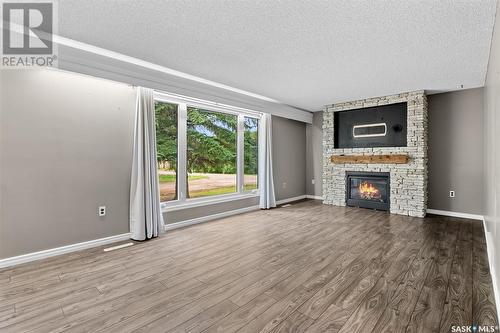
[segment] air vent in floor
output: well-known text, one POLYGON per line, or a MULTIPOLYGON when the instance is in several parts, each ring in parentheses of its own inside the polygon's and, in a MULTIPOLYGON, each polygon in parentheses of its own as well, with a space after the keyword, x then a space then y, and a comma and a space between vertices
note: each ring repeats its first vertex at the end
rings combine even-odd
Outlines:
POLYGON ((116 250, 127 247, 134 245, 135 244, 131 242, 129 243, 121 244, 119 245, 107 248, 104 249, 104 252, 108 252, 111 251, 116 250))

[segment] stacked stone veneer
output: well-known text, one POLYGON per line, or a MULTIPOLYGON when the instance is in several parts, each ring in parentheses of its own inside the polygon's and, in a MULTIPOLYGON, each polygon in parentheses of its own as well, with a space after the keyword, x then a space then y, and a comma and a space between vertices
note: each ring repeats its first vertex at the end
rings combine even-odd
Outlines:
POLYGON ((346 206, 346 171, 375 172, 390 172, 390 213, 420 217, 425 217, 427 205, 427 134, 428 130, 427 101, 424 91, 417 91, 408 93, 367 99, 357 101, 328 105, 324 108, 323 123, 323 192, 324 204, 330 204, 340 206, 346 206), (344 149, 334 149, 334 112, 391 104, 407 102, 407 147, 360 148, 344 149), (404 164, 334 164, 330 161, 331 155, 367 155, 400 154, 408 154, 410 163, 404 164))

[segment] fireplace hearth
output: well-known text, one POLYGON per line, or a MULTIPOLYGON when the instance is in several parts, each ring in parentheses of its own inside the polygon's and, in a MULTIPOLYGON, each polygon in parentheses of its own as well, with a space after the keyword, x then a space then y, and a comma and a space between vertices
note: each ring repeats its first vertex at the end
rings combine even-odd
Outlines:
POLYGON ((389 173, 379 172, 346 172, 346 204, 349 206, 360 207, 387 211, 390 210, 390 203, 389 199, 390 193, 390 187, 389 173))

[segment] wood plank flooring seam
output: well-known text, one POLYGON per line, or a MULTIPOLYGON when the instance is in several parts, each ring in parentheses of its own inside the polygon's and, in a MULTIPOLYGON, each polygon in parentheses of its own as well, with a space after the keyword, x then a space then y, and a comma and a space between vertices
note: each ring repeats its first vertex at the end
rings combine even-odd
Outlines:
POLYGON ((321 332, 325 330, 336 333, 359 332, 421 332, 430 327, 447 332, 446 327, 469 317, 479 324, 497 323, 482 225, 463 219, 435 216, 422 219, 351 207, 336 207, 318 204, 314 201, 304 201, 287 208, 251 212, 173 231, 151 241, 108 253, 96 248, 0 270, 0 328, 7 332, 119 332, 236 332, 321 332), (159 259, 159 265, 149 265, 144 262, 145 255, 159 259), (439 296, 431 297, 433 290, 439 291, 439 296), (316 309, 304 311, 313 303, 316 309), (468 296, 471 303, 464 303, 468 296))
MULTIPOLYGON (((370 290, 366 293, 364 297, 361 301, 359 307, 362 303, 363 305, 363 301, 367 299, 373 289, 377 286, 378 282, 382 280, 384 278, 384 274, 383 273, 380 277, 370 290)), ((409 270, 411 269, 411 266, 416 259, 417 258, 417 254, 416 254, 408 265, 408 267, 401 276, 401 279, 398 281, 401 281, 409 270)), ((349 321, 349 320, 354 314, 356 310, 354 310, 346 321, 341 327, 339 330, 341 332, 344 327, 349 321)), ((393 262, 390 267, 387 268, 387 270, 390 270, 391 268, 395 263, 393 262)), ((393 296, 390 294, 391 295, 387 295, 388 300, 389 299, 393 296)), ((378 321, 383 312, 381 311, 379 318, 376 320, 378 321)), ((376 321, 374 325, 375 327, 376 323, 376 321)), ((394 289, 393 294, 395 291, 394 289)))
MULTIPOLYGON (((458 230, 454 244, 453 249, 453 253, 452 257, 451 266, 447 280, 445 296, 446 297, 446 296, 450 287, 450 280, 454 263, 455 256, 458 254, 457 248, 460 244, 459 245, 460 230, 458 230)), ((441 324, 443 319, 444 311, 441 314, 438 327, 441 329, 441 324)), ((445 297, 444 303, 446 302, 446 298, 445 297)), ((444 304, 443 303, 443 308, 444 306, 444 304)))

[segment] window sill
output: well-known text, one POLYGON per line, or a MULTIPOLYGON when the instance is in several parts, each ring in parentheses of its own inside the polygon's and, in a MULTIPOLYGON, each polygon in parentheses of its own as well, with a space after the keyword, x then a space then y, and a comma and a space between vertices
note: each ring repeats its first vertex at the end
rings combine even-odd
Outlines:
POLYGON ((259 192, 250 192, 246 193, 238 193, 225 195, 221 195, 205 198, 189 199, 185 201, 181 202, 173 202, 161 203, 161 210, 163 213, 191 208, 223 203, 259 197, 259 192))

